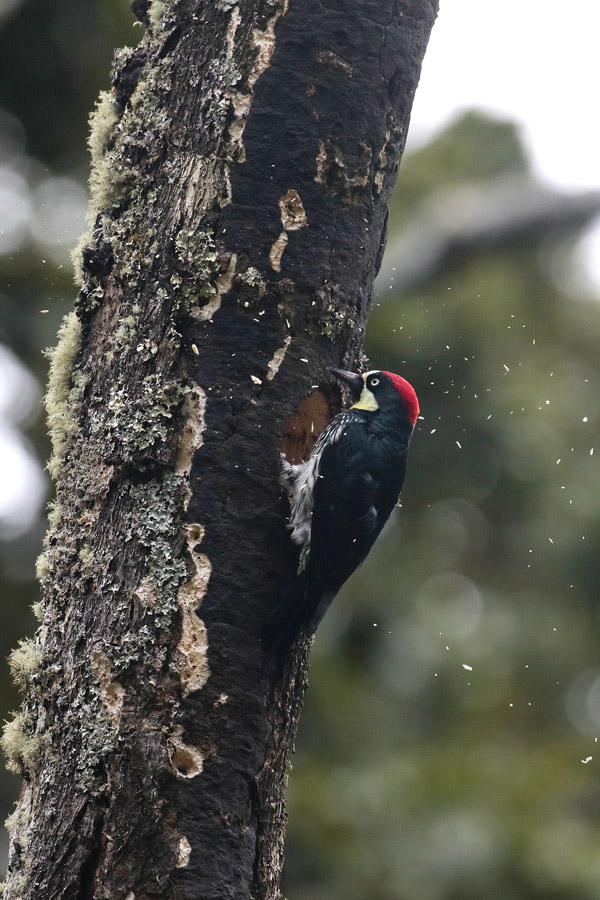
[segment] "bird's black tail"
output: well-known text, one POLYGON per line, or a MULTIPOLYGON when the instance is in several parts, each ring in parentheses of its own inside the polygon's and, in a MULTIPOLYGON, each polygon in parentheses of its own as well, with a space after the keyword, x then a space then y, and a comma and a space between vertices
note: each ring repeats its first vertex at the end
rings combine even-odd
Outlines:
POLYGON ((273 677, 281 673, 290 650, 297 637, 313 616, 319 598, 312 597, 309 588, 308 580, 305 572, 300 572, 285 593, 280 603, 271 616, 265 627, 264 636, 266 651, 264 670, 269 676, 273 677))

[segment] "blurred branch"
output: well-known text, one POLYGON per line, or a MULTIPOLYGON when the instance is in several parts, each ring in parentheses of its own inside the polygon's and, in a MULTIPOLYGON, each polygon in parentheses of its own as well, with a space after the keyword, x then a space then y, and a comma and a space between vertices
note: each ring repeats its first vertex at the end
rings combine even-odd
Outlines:
POLYGON ((438 277, 475 253, 490 249, 508 249, 526 244, 536 245, 549 235, 568 231, 572 237, 574 231, 583 230, 600 214, 600 192, 567 194, 545 188, 529 180, 502 177, 489 185, 469 185, 447 192, 440 192, 421 206, 420 212, 388 247, 375 287, 382 289, 393 275, 395 289, 407 290, 438 277))

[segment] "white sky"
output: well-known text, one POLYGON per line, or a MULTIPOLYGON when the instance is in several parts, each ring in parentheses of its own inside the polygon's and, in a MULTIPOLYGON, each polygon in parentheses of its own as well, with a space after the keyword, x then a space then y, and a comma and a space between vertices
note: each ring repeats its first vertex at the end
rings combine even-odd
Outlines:
POLYGON ((440 12, 431 37, 413 110, 411 128, 413 140, 426 137, 445 124, 458 110, 477 107, 505 115, 520 122, 539 174, 556 185, 568 188, 600 187, 600 100, 600 0, 440 0, 440 12))

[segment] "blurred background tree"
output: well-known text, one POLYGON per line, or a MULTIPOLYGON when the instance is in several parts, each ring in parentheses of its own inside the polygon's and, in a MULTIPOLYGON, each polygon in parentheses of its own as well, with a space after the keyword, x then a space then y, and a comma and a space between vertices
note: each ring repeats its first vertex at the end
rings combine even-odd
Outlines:
MULTIPOLYGON (((404 374, 415 384, 422 406, 400 512, 392 521, 368 560, 336 601, 316 638, 309 690, 289 789, 290 815, 285 892, 296 900, 597 900, 600 889, 600 789, 596 775, 600 726, 600 633, 598 627, 600 448, 599 296, 582 273, 578 241, 600 208, 597 194, 562 195, 536 182, 516 126, 472 112, 405 159, 392 201, 389 241, 365 348, 373 364, 404 374)), ((33 566, 44 532, 43 508, 51 487, 42 469, 48 449, 40 403, 47 368, 40 350, 54 343, 57 327, 75 296, 69 257, 86 215, 86 120, 100 88, 106 88, 113 48, 138 41, 125 0, 37 4, 30 0, 4 2, 0 12, 0 577, 4 603, 1 656, 36 627, 30 607, 38 599, 33 566)), ((19 786, 16 776, 0 775, 0 806, 9 814, 19 786)), ((0 677, 3 717, 18 701, 5 666, 0 677)))

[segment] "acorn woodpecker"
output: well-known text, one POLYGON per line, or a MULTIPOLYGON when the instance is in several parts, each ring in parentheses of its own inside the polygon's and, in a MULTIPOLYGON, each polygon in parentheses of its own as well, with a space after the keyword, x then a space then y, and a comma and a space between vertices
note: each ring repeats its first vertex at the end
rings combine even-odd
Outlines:
POLYGON ((408 449, 419 411, 416 393, 405 379, 389 372, 376 370, 361 375, 338 369, 329 369, 334 376, 349 385, 354 404, 336 416, 318 438, 307 462, 291 466, 282 454, 282 482, 290 494, 291 506, 289 525, 292 540, 300 546, 298 574, 269 621, 265 633, 267 648, 265 668, 269 674, 276 674, 282 667, 293 642, 302 629, 313 634, 335 596, 348 578, 364 560, 398 500, 404 479, 408 449))

